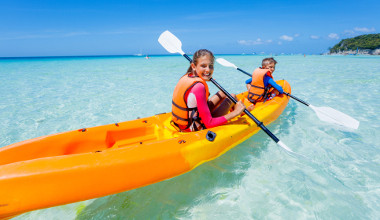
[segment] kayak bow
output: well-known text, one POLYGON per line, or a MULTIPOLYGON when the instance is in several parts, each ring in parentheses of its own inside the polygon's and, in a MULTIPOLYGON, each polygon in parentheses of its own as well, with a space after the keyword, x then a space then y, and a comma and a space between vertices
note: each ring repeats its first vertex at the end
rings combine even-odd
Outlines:
MULTIPOLYGON (((0 218, 5 218, 24 213, 28 211, 56 206, 90 199, 117 193, 151 184, 180 175, 189 171, 207 161, 214 159, 258 132, 260 128, 246 115, 238 117, 221 126, 196 132, 179 132, 170 124, 171 116, 170 112, 145 118, 113 124, 71 131, 35 138, 0 148, 0 218)), ((278 96, 264 103, 258 103, 252 113, 266 125, 277 119, 285 108, 289 100, 288 96, 278 96)), ((290 86, 285 80, 277 81, 287 93, 291 92, 290 86)), ((246 92, 238 95, 238 99, 243 100, 247 105, 246 92)))

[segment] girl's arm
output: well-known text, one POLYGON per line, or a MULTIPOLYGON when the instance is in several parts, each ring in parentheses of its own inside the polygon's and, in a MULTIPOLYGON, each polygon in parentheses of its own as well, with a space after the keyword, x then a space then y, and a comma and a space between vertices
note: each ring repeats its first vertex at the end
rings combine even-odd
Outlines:
POLYGON ((201 118, 206 127, 209 128, 215 127, 226 123, 227 119, 223 116, 218 117, 214 118, 212 116, 207 102, 206 91, 204 85, 200 83, 195 84, 189 92, 194 94, 196 98, 197 106, 199 113, 199 115, 201 118))

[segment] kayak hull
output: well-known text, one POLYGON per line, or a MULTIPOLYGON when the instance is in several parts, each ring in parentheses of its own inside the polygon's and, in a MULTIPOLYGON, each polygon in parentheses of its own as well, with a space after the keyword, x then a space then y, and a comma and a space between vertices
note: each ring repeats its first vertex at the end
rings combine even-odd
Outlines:
MULTIPOLYGON (((260 128, 246 115, 236 118, 221 126, 196 132, 180 133, 170 124, 171 114, 166 113, 130 121, 61 133, 37 138, 13 144, 0 149, 0 218, 11 217, 28 211, 81 201, 117 193, 151 184, 183 174, 205 162, 214 159, 258 132, 260 128), (208 140, 207 136, 211 137, 210 130, 216 135, 213 140, 208 140)), ((251 113, 266 125, 277 119, 285 108, 289 100, 288 96, 277 96, 271 100, 264 103, 259 103, 251 113)), ((277 82, 284 87, 284 91, 291 93, 290 85, 284 80, 277 82)), ((238 94, 238 98, 249 104, 244 98, 245 94, 238 94)))

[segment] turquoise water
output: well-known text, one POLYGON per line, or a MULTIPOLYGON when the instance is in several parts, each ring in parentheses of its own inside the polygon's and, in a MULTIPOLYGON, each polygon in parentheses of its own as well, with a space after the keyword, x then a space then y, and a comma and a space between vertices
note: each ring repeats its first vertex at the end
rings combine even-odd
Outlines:
MULTIPOLYGON (((294 95, 316 106, 328 106, 343 112, 359 120, 361 124, 358 130, 351 131, 320 121, 311 109, 291 99, 282 116, 267 127, 294 151, 307 157, 292 156, 280 149, 264 132, 260 132, 213 161, 207 162, 189 173, 146 187, 104 197, 27 213, 14 219, 254 219, 380 219, 380 185, 380 121, 379 112, 380 56, 275 56, 278 62, 274 77, 278 79, 285 79, 291 84, 294 95)), ((154 56, 147 60, 142 57, 82 57, 64 58, 0 59, 0 136, 0 147, 35 137, 76 129, 130 120, 170 111, 172 90, 181 75, 187 70, 188 62, 180 56, 154 56)), ((233 69, 215 64, 214 79, 232 93, 238 93, 244 90, 247 76, 233 69)), ((264 56, 240 56, 225 55, 216 57, 222 57, 249 72, 259 65, 264 56)), ((210 89, 213 94, 217 89, 210 83, 210 89)))

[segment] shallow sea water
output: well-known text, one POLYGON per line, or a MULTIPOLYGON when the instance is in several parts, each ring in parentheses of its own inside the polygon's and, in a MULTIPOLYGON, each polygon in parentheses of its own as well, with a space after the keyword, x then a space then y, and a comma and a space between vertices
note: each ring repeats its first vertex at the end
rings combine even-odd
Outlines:
MULTIPOLYGON (((185 174, 153 185, 104 197, 27 213, 14 219, 254 219, 380 219, 380 187, 380 121, 379 112, 380 56, 274 56, 278 63, 274 75, 274 79, 286 79, 292 87, 292 94, 316 106, 328 106, 343 112, 361 121, 359 130, 348 130, 320 121, 313 110, 291 99, 282 115, 267 127, 293 151, 305 156, 289 155, 278 147, 263 131, 259 133, 212 161, 208 162, 185 174)), ((153 56, 148 60, 143 57, 91 57, 0 59, 0 147, 28 139, 54 133, 130 120, 170 111, 172 90, 189 65, 181 56, 153 56)), ((244 82, 248 77, 232 68, 228 68, 215 64, 214 79, 231 93, 239 93, 245 89, 244 82)), ((217 55, 226 59, 248 72, 259 66, 264 56, 217 55)), ((210 83, 211 94, 218 90, 210 83)))

